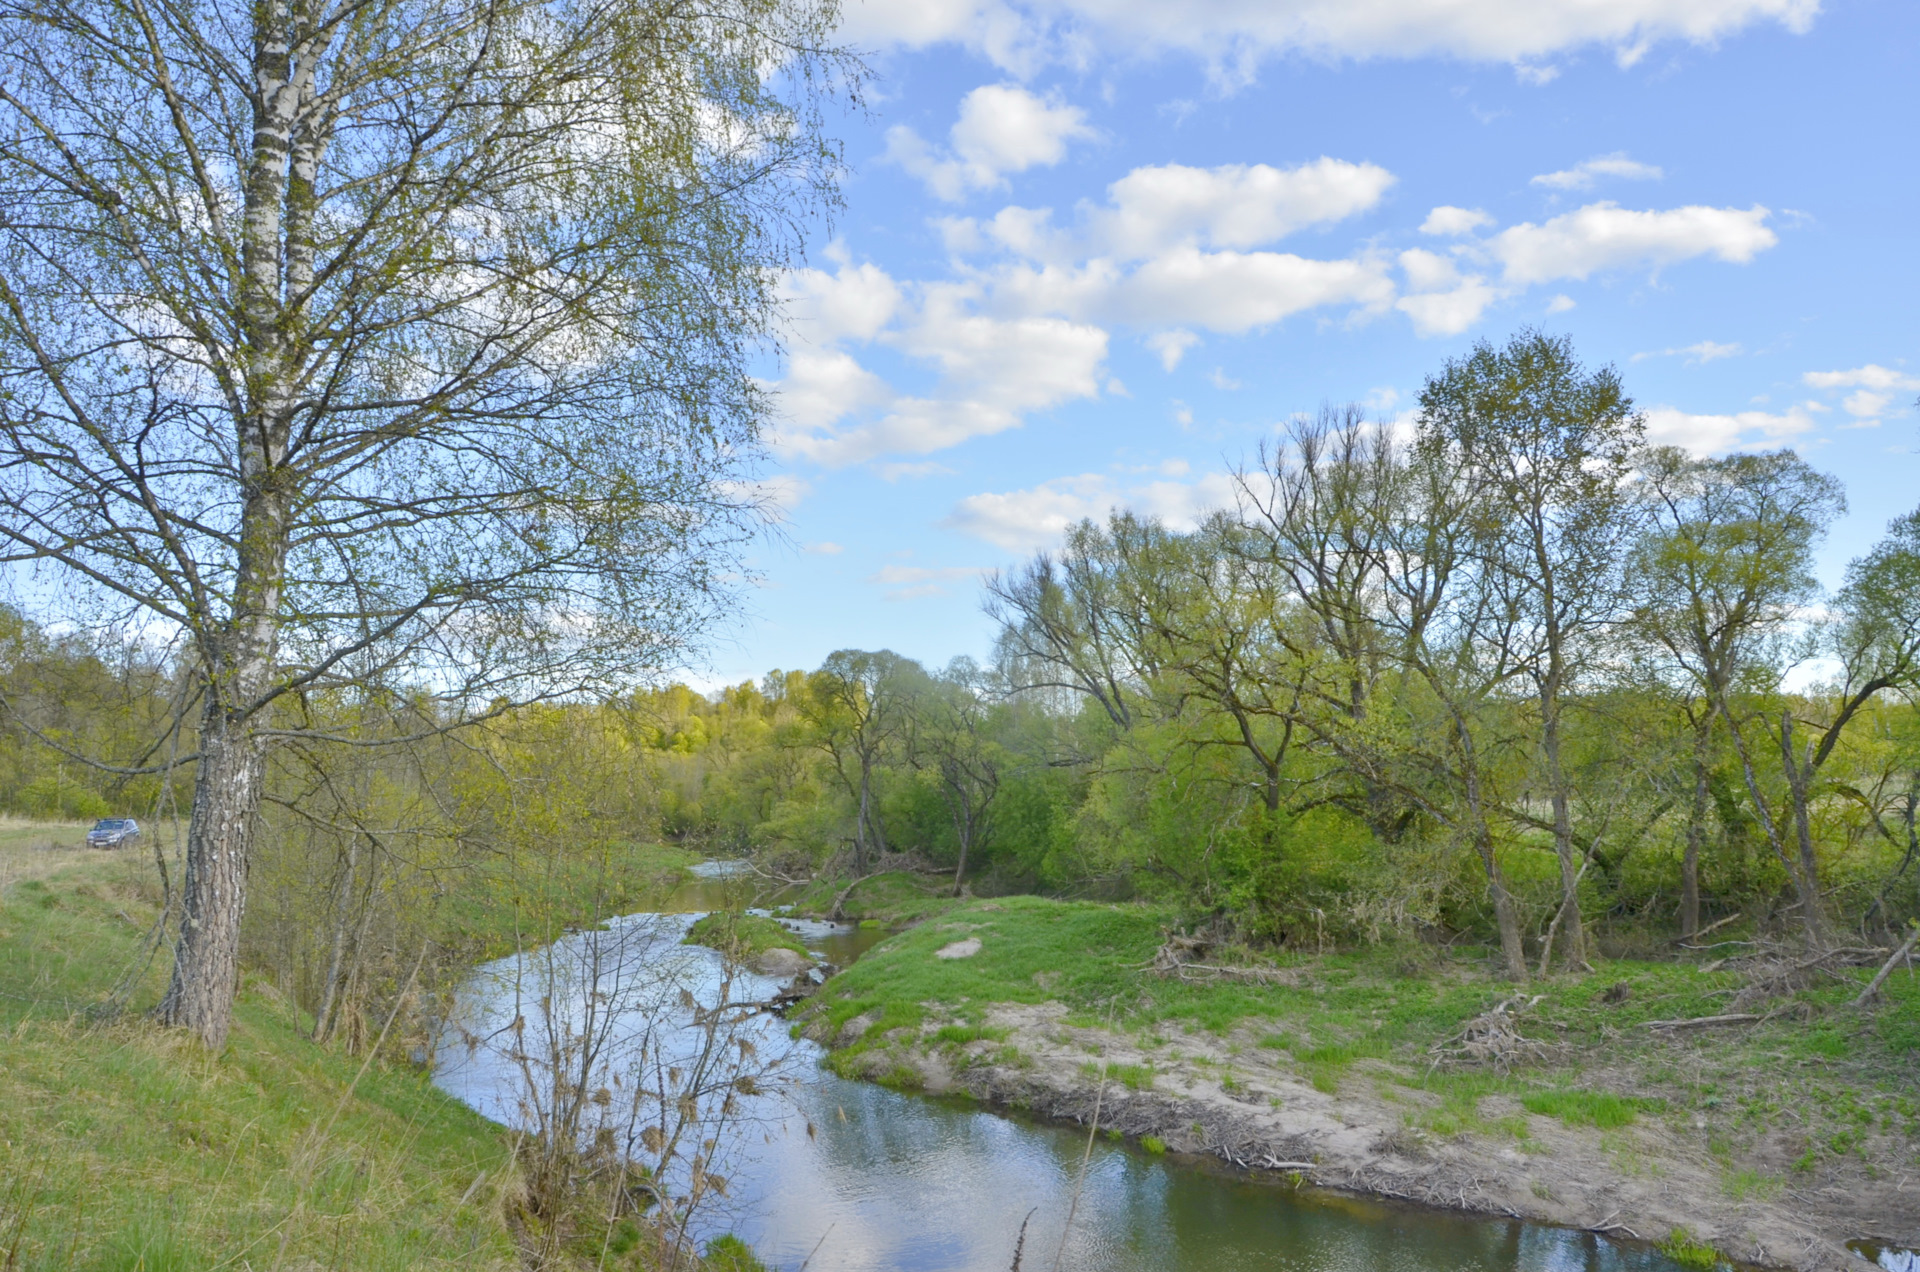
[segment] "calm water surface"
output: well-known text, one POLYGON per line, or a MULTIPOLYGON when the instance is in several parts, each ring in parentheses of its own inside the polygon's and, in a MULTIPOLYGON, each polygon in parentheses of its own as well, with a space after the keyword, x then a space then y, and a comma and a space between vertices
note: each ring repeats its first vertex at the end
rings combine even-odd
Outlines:
MULTIPOLYGON (((716 1166, 729 1179, 728 1196, 701 1213, 699 1237, 733 1231, 749 1242, 771 1267, 793 1272, 811 1255, 814 1272, 1007 1272, 1026 1217, 1025 1269, 1107 1272, 1677 1272, 1677 1265, 1650 1250, 1622 1247, 1591 1234, 1294 1192, 1187 1160, 1154 1156, 1096 1140, 1074 1205, 1087 1134, 834 1077, 817 1067, 818 1048, 787 1039, 786 1022, 762 1016, 751 1027, 762 1051, 785 1057, 792 1078, 781 1093, 756 1100, 730 1159, 716 1166)), ((631 1021, 615 1021, 596 1081, 613 1082, 645 1046, 671 1052, 685 1013, 666 1031, 644 1029, 683 984, 710 1002, 722 975, 717 954, 677 942, 696 913, 628 916, 603 931, 575 934, 551 948, 476 968, 442 1037, 435 1064, 436 1084, 496 1121, 525 1124, 524 1077, 504 1048, 514 1020, 579 1020, 590 1003, 635 1004, 631 1021)), ((807 944, 842 966, 881 934, 808 923, 799 927, 807 944)), ((677 893, 672 908, 703 909, 716 903, 713 880, 677 893)), ((774 983, 749 975, 735 996, 766 996, 774 983)))

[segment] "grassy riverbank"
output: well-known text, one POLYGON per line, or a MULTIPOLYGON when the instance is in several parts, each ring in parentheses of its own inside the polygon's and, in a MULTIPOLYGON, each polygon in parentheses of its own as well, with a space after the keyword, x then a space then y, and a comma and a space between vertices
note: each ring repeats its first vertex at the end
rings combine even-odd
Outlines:
POLYGON ((136 1014, 101 1021, 92 1012, 132 972, 126 1000, 135 1010, 153 1003, 164 981, 163 957, 141 968, 142 939, 156 917, 152 867, 138 855, 20 847, 8 852, 0 898, 0 1253, 0 1262, 26 1269, 173 1272, 221 1267, 510 1268, 518 1265, 498 1194, 511 1179, 510 1148, 501 1130, 434 1090, 419 1070, 350 1058, 310 1045, 288 1001, 251 978, 238 998, 230 1047, 220 1058, 206 1056, 183 1036, 154 1029, 136 1014))
MULTIPOLYGON (((519 1187, 510 1135, 434 1089, 420 1068, 317 1048, 305 1035, 312 1022, 261 977, 245 977, 227 1051, 209 1057, 183 1035, 154 1028, 142 1015, 164 988, 166 956, 142 957, 160 895, 151 856, 144 852, 97 853, 71 846, 85 827, 12 823, 0 828, 0 1268, 52 1272, 201 1272, 206 1269, 350 1268, 356 1271, 522 1268, 511 1220, 519 1187), (112 998, 126 1004, 118 1015, 99 1011, 112 998)), ((691 854, 648 844, 567 862, 507 885, 450 898, 438 921, 480 950, 496 952, 563 924, 643 907, 649 892, 678 880, 691 854)), ((758 1267, 742 1251, 730 1250, 711 1267, 758 1267)), ((607 1268, 632 1268, 637 1253, 605 1262, 607 1268)))
POLYGON ((1803 978, 1745 1012, 1772 1018, 1726 1027, 1662 1029, 1650 1023, 1719 1015, 1753 983, 1753 973, 1705 963, 1598 961, 1593 974, 1531 983, 1518 1026, 1541 1050, 1505 1074, 1487 1066, 1433 1065, 1433 1050, 1514 992, 1481 952, 1449 953, 1414 944, 1355 953, 1214 956, 1256 975, 1192 972, 1188 980, 1148 970, 1172 916, 1152 908, 1011 897, 967 905, 891 938, 822 990, 805 1027, 837 1047, 829 1062, 841 1071, 910 1085, 949 1073, 954 1085, 1003 1093, 1067 1066, 1087 1095, 1103 1081, 1128 1098, 1158 1100, 1162 1119, 1183 1100, 1213 1098, 1220 1108, 1263 1106, 1277 1136, 1288 1132, 1284 1106, 1318 1102, 1342 1117, 1363 1109, 1381 1138, 1359 1154, 1507 1156, 1526 1165, 1537 1198, 1556 1187, 1548 1159, 1584 1145, 1622 1174, 1663 1171, 1661 1152, 1685 1161, 1725 1205, 1909 1189, 1920 1157, 1920 976, 1897 972, 1874 1011, 1850 1006, 1868 972, 1852 968, 1803 978), (938 956, 972 940, 979 950, 963 957, 938 956))

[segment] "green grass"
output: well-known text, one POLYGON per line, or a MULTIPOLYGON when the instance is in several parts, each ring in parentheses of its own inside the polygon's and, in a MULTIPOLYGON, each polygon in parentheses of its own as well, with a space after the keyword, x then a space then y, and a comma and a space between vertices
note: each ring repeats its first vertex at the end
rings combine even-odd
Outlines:
POLYGON ((702 859, 700 854, 675 845, 637 842, 608 845, 574 854, 543 852, 526 861, 505 860, 499 867, 448 892, 436 911, 440 942, 473 963, 496 958, 523 947, 548 943, 573 925, 646 910, 659 904, 659 898, 687 879, 686 868, 702 859))
MULTIPOLYGON (((421 1071, 375 1062, 354 1087, 361 1060, 314 1048, 301 1034, 291 1004, 250 977, 238 997, 230 1046, 221 1057, 208 1057, 183 1035, 154 1028, 136 1015, 92 1025, 86 1014, 133 965, 152 910, 142 856, 96 856, 0 891, 0 1031, 6 1038, 0 1085, 0 1208, 19 1229, 19 1268, 116 1271, 336 1265, 343 1256, 362 1269, 511 1268, 518 1264, 496 1191, 510 1177, 508 1144, 501 1131, 432 1087, 421 1071)), ((135 1006, 153 1002, 164 970, 154 965, 140 981, 135 1006)))
MULTIPOLYGON (((165 955, 143 966, 138 956, 159 896, 149 854, 47 850, 48 827, 0 823, 0 1266, 11 1272, 189 1272, 351 1267, 355 1272, 510 1271, 523 1266, 507 1218, 518 1187, 509 1135, 433 1087, 425 1072, 407 1063, 350 1056, 312 1045, 295 1006, 260 977, 244 975, 227 1050, 211 1057, 183 1033, 158 1029, 142 1015, 164 987, 165 955), (130 1011, 105 1020, 92 1010, 131 972, 130 1011)), ((625 900, 605 885, 607 862, 564 863, 553 872, 554 894, 463 898, 480 922, 477 941, 495 940, 531 910, 561 916, 565 905, 625 900)), ((677 878, 685 853, 637 845, 616 854, 616 863, 677 878)), ((749 1272, 760 1267, 743 1247, 719 1242, 708 1269, 749 1272)), ((633 1272, 644 1249, 604 1265, 633 1272)))
POLYGON ((1522 1104, 1531 1113, 1557 1118, 1569 1126, 1591 1126, 1603 1129, 1615 1129, 1632 1124, 1641 1109, 1656 1110, 1664 1107, 1664 1100, 1625 1097, 1610 1093, 1584 1090, 1559 1089, 1530 1092, 1521 1097, 1522 1104))
POLYGON ((1659 1244, 1658 1248, 1681 1267, 1706 1272, 1712 1272, 1721 1265, 1722 1259, 1718 1251, 1710 1245, 1697 1241, 1687 1229, 1677 1227, 1672 1230, 1667 1239, 1659 1244))
POLYGON ((1108 1063, 1103 1067, 1090 1062, 1082 1065, 1081 1070, 1085 1075, 1096 1080, 1117 1082, 1130 1090, 1139 1091, 1152 1089, 1155 1071, 1149 1066, 1108 1063))
POLYGON ((805 955, 806 950, 799 938, 777 921, 769 918, 730 911, 715 911, 696 921, 688 930, 684 943, 708 946, 739 960, 749 960, 772 949, 788 949, 805 955))
MULTIPOLYGON (((951 881, 899 872, 890 872, 873 876, 855 885, 842 904, 842 918, 889 927, 917 923, 955 908, 960 902, 951 896, 951 881)), ((818 880, 795 895, 781 897, 782 903, 792 905, 794 914, 825 917, 847 884, 845 880, 818 880)))
POLYGON ((1920 1159, 1920 1102, 1912 1082, 1912 1053, 1920 1048, 1920 976, 1894 975, 1872 1014, 1848 1006, 1869 969, 1822 980, 1792 996, 1797 1012, 1752 1028, 1677 1035, 1645 1028, 1649 1020, 1720 1014, 1743 978, 1689 963, 1596 959, 1594 975, 1533 981, 1526 991, 1544 996, 1522 1022, 1528 1035, 1560 1045, 1560 1061, 1497 1075, 1483 1069, 1430 1068, 1430 1047, 1515 990, 1492 975, 1486 951, 1428 952, 1413 975, 1405 950, 1391 947, 1326 954, 1269 953, 1270 965, 1291 972, 1290 983, 1190 982, 1156 976, 1145 968, 1177 914, 1158 907, 1014 896, 965 904, 888 939, 824 987, 805 1018, 810 1032, 831 1042, 854 1016, 873 1022, 862 1038, 832 1056, 848 1076, 882 1072, 903 1057, 883 1054, 919 1041, 931 1022, 940 1040, 972 1039, 996 1005, 1064 1004, 1070 1027, 1111 1027, 1151 1053, 1184 1035, 1203 1031, 1242 1048, 1243 1063, 1274 1064, 1335 1095, 1362 1061, 1386 1065, 1375 1079, 1432 1095, 1407 1113, 1409 1125, 1443 1137, 1476 1135, 1532 1144, 1528 1113, 1607 1133, 1643 1120, 1673 1120, 1676 1128, 1700 1121, 1728 1145, 1722 1167, 1737 1188, 1768 1136, 1783 1130, 1807 1137, 1797 1172, 1814 1176, 1842 1159, 1907 1170, 1920 1159), (980 952, 966 959, 938 960, 933 952, 966 936, 980 939, 980 952), (1622 1002, 1603 997, 1618 982, 1630 989, 1622 1002))
POLYGON ((961 1046, 980 1040, 1003 1041, 1010 1035, 1008 1029, 966 1025, 946 1025, 938 1029, 933 1036, 937 1043, 961 1046))

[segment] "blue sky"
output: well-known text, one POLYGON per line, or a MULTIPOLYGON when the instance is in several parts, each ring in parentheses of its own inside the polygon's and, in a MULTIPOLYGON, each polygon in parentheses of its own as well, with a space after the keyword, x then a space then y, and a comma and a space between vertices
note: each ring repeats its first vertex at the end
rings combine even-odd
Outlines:
POLYGON ((933 664, 987 652, 993 631, 979 609, 979 574, 1050 545, 1069 521, 1124 504, 1180 524, 1229 498, 1225 474, 1295 414, 1353 400, 1394 419, 1447 358, 1531 323, 1570 335, 1584 360, 1618 366, 1657 438, 1705 452, 1792 444, 1846 483, 1852 509, 1822 554, 1829 581, 1920 495, 1920 6, 1905 0, 1152 0, 855 0, 844 34, 871 54, 868 110, 841 123, 851 166, 844 213, 813 242, 808 267, 788 279, 789 357, 768 373, 783 406, 764 479, 785 510, 781 536, 752 553, 759 582, 692 678, 707 686, 815 664, 836 647, 890 648, 933 664))

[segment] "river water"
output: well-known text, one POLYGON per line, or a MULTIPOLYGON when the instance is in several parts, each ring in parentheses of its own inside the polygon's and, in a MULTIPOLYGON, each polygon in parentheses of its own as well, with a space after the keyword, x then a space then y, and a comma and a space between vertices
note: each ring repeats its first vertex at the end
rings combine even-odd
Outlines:
MULTIPOLYGON (((960 1101, 903 1094, 822 1071, 814 1044, 789 1039, 785 1021, 761 1015, 743 1025, 757 1061, 785 1069, 786 1078, 738 1107, 712 1170, 725 1176, 725 1197, 710 1197, 696 1213, 695 1239, 734 1231, 780 1272, 785 1272, 999 1272, 1009 1269, 1026 1222, 1022 1267, 1031 1272, 1603 1272, 1677 1272, 1677 1265, 1650 1249, 1621 1246, 1591 1234, 1316 1194, 1240 1176, 1203 1161, 1145 1154, 1087 1133, 992 1113, 960 1101)), ((446 1026, 435 1059, 435 1084, 494 1120, 527 1127, 540 1122, 539 1076, 513 1054, 514 1038, 593 1036, 600 1045, 586 1084, 631 1091, 636 1070, 688 1064, 698 1041, 682 991, 710 1006, 723 991, 735 999, 766 997, 775 983, 744 973, 728 987, 718 954, 678 942, 700 909, 715 903, 710 885, 676 894, 669 913, 635 916, 475 970, 446 1026)), ((799 927, 804 941, 836 963, 850 962, 877 933, 810 923, 799 927)))

